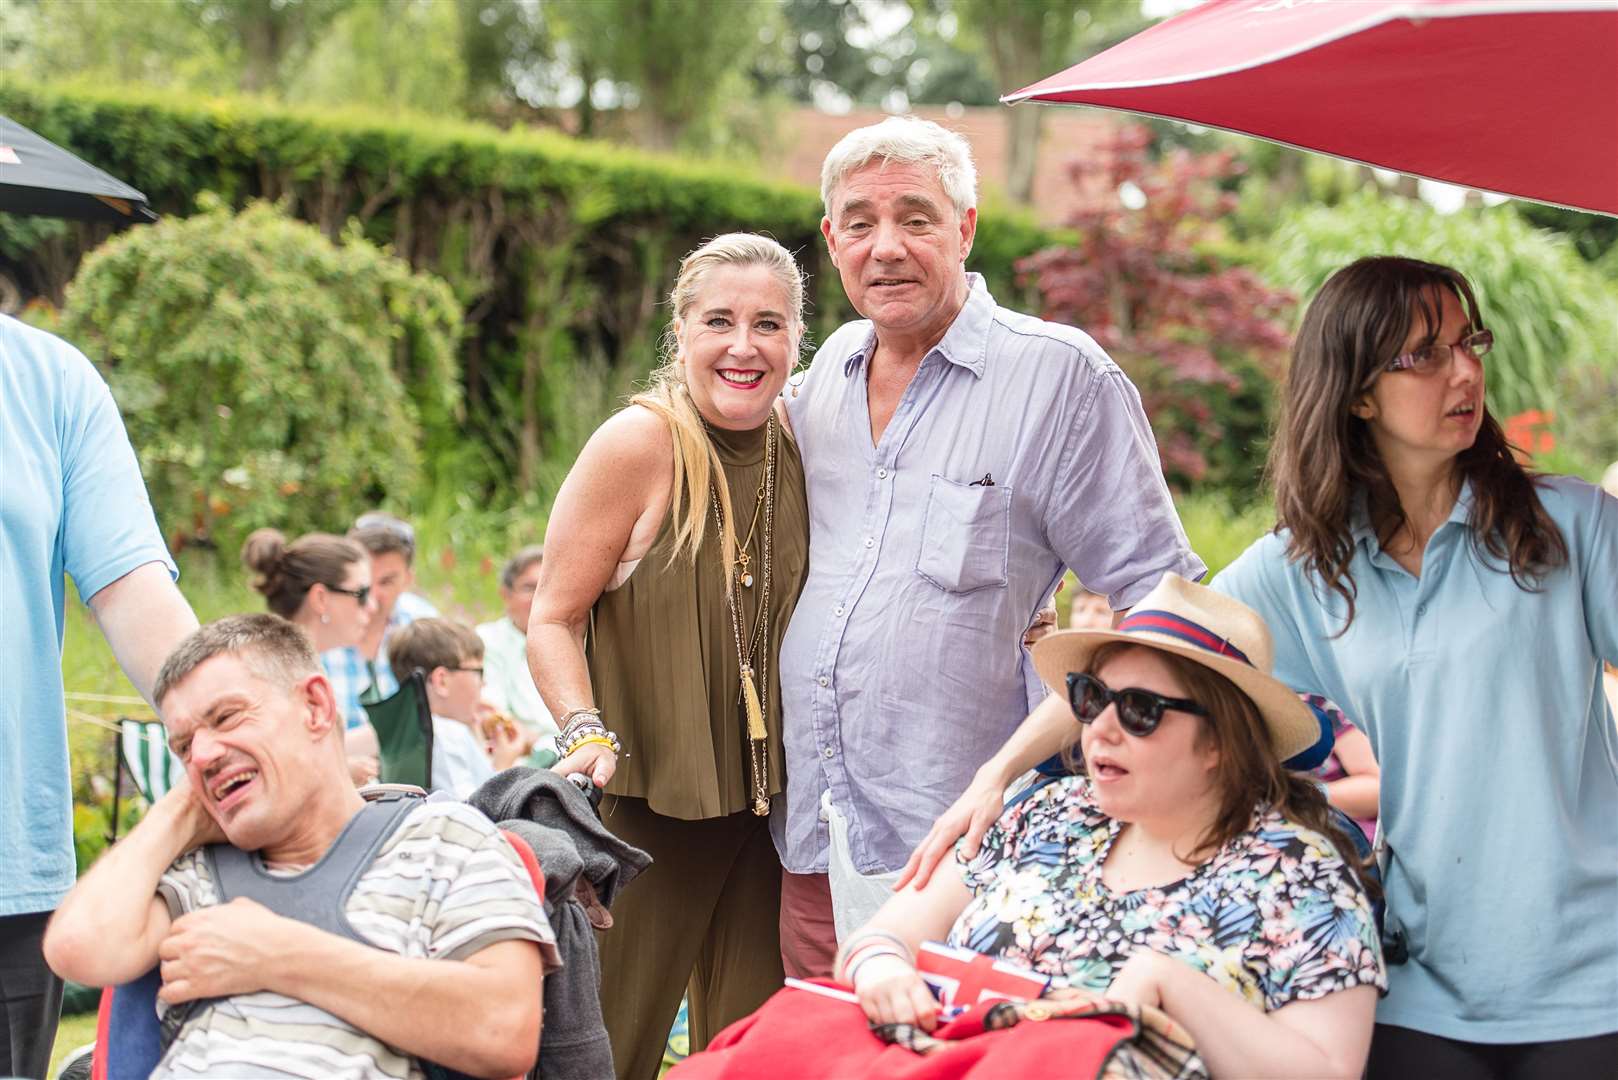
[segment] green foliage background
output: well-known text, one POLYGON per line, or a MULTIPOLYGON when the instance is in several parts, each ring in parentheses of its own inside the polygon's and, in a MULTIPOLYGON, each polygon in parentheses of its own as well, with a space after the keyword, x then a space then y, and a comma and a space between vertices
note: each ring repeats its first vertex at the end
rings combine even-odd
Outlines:
POLYGON ((1528 409, 1558 410, 1568 405, 1585 425, 1583 406, 1601 406, 1588 414, 1588 423, 1605 424, 1618 439, 1618 401, 1586 401, 1563 394, 1565 378, 1597 381, 1618 371, 1618 283, 1581 257, 1570 238, 1531 226, 1521 215, 1496 209, 1467 209, 1445 215, 1416 200, 1381 198, 1363 191, 1332 206, 1297 204, 1283 213, 1274 233, 1264 241, 1261 266, 1268 277, 1307 298, 1331 272, 1364 255, 1399 254, 1455 266, 1471 280, 1497 344, 1487 361, 1490 408, 1501 419, 1528 409))
POLYGON ((231 552, 247 531, 267 523, 302 532, 350 519, 388 497, 408 498, 420 484, 423 415, 441 429, 454 421, 460 401, 454 351, 462 313, 444 282, 418 273, 352 233, 337 244, 265 203, 255 203, 239 215, 209 196, 198 214, 123 233, 88 255, 71 287, 58 329, 98 363, 117 398, 155 505, 172 536, 209 536, 231 552))
MULTIPOLYGON (((811 280, 811 343, 851 314, 819 237, 819 196, 807 187, 760 180, 746 168, 721 162, 698 163, 612 148, 535 130, 502 131, 471 122, 326 109, 314 112, 251 101, 0 82, 0 111, 119 175, 135 178, 160 214, 185 217, 197 211, 197 192, 213 192, 228 207, 271 199, 336 242, 350 231, 448 282, 465 323, 456 379, 464 392, 465 422, 424 409, 425 440, 435 469, 452 476, 456 493, 478 503, 547 502, 560 462, 568 462, 606 408, 650 367, 668 315, 662 303, 681 255, 712 235, 741 228, 768 233, 796 252, 811 280)), ((0 231, 0 264, 31 294, 59 303, 83 253, 107 237, 106 227, 70 225, 38 230, 8 223, 0 231)), ((1015 280, 1014 261, 1051 241, 1049 234, 1020 213, 988 208, 971 261, 1003 302, 1029 307, 1015 280)))

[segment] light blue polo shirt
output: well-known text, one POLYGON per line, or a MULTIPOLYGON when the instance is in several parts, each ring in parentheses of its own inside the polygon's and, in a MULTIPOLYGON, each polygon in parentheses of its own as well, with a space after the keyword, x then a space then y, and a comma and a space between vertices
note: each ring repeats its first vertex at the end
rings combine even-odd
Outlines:
POLYGON ((70 574, 85 599, 141 565, 158 561, 177 574, 161 536, 120 414, 104 381, 80 351, 53 336, 0 315, 0 916, 52 910, 73 883, 72 804, 61 661, 64 626, 65 573, 70 574))
POLYGON ((1366 729, 1381 767, 1381 828, 1389 849, 1386 882, 1389 919, 1408 935, 1410 961, 1389 967, 1389 992, 1378 1008, 1377 1021, 1464 1041, 1495 1043, 1565 1040, 1618 1031, 1618 739, 1602 687, 1601 661, 1618 662, 1618 501, 1580 480, 1550 477, 1538 485, 1540 500, 1568 543, 1571 560, 1530 593, 1514 584, 1508 572, 1476 547, 1467 521, 1470 488, 1427 544, 1419 581, 1382 551, 1363 516, 1355 528, 1351 572, 1358 591, 1355 620, 1339 638, 1347 603, 1315 586, 1285 556, 1284 536, 1265 535, 1219 576, 1212 586, 1259 610, 1276 636, 1276 675, 1297 689, 1324 693, 1366 729))

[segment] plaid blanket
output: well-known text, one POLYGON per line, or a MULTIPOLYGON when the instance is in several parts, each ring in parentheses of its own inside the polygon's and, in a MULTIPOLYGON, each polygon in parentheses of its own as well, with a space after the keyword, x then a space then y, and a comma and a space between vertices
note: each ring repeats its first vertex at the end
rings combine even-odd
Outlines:
POLYGON ((1156 1008, 1095 1000, 1088 995, 1070 995, 1061 989, 1032 1002, 993 1001, 930 1033, 910 1024, 875 1025, 872 1030, 881 1041, 905 1047, 918 1054, 942 1053, 961 1040, 992 1031, 1008 1030, 1020 1024, 1067 1020, 1108 1020, 1115 1029, 1121 1021, 1125 1022, 1124 1034, 1103 1062, 1095 1080, 1207 1080, 1208 1075, 1189 1033, 1156 1008))

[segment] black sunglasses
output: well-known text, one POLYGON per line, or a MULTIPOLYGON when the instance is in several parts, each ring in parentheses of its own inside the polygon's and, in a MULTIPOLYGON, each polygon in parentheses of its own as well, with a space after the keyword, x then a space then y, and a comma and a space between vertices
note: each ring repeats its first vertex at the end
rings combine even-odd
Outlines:
POLYGON ((349 589, 336 586, 326 585, 327 591, 353 597, 362 608, 367 604, 371 591, 371 585, 366 585, 356 589, 349 589))
POLYGON ((1116 704, 1119 723, 1124 732, 1139 737, 1149 736, 1157 728, 1166 710, 1178 710, 1205 717, 1209 715, 1204 707, 1193 701, 1168 697, 1140 688, 1110 689, 1101 680, 1089 674, 1074 672, 1067 675, 1068 699, 1075 716, 1084 724, 1094 723, 1110 704, 1116 704))

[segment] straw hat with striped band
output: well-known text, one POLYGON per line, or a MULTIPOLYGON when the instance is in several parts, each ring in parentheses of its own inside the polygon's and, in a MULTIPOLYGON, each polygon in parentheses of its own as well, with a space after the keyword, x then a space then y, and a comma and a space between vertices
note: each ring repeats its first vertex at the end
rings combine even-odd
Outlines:
POLYGON ((1041 679, 1051 688, 1065 688, 1069 672, 1085 672, 1097 648, 1109 642, 1124 642, 1174 654, 1203 665, 1230 680, 1256 704, 1268 727, 1272 747, 1282 762, 1313 746, 1322 735, 1316 715, 1300 697, 1271 675, 1274 648, 1268 627, 1255 611, 1238 601, 1171 573, 1140 601, 1116 629, 1105 631, 1059 631, 1048 634, 1033 647, 1032 656, 1041 679))

